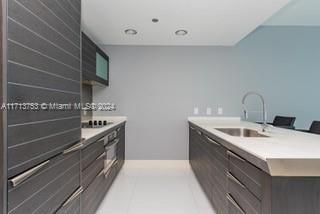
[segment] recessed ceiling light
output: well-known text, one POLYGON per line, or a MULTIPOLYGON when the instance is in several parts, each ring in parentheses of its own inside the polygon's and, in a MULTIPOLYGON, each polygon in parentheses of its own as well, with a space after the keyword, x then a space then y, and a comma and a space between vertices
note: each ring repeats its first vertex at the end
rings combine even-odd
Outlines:
POLYGON ((155 18, 154 19, 153 17, 152 22, 155 23, 159 22, 159 19, 155 18))
POLYGON ((137 31, 133 29, 127 29, 123 32, 125 32, 125 34, 130 35, 136 35, 137 33, 137 31))
POLYGON ((183 36, 188 34, 188 31, 184 30, 178 30, 174 33, 179 36, 183 36))

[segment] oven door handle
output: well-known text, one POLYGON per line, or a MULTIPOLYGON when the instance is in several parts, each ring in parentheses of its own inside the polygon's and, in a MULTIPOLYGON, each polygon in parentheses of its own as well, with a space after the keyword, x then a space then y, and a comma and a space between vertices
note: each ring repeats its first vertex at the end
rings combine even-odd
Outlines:
POLYGON ((119 143, 119 139, 118 138, 109 143, 105 146, 105 149, 108 150, 113 146, 119 143))

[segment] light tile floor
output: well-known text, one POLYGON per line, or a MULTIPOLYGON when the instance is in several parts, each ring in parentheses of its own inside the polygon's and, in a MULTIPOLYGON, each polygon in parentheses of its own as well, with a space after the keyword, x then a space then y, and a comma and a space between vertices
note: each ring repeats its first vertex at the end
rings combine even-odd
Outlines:
POLYGON ((215 213, 195 177, 189 165, 188 161, 127 161, 114 182, 99 208, 96 214, 215 214, 215 213))

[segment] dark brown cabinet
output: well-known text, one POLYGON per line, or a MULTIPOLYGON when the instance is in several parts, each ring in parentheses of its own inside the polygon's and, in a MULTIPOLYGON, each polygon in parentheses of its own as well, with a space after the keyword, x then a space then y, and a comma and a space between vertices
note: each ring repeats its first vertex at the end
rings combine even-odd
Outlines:
MULTIPOLYGON (((81 141, 81 111, 73 108, 63 110, 55 108, 52 104, 59 104, 80 103, 81 57, 81 0, 56 1, 48 0, 5 0, 1 2, 2 29, 3 47, 3 63, 4 67, 2 83, 5 93, 5 103, 18 103, 5 112, 4 122, 6 137, 3 141, 3 147, 0 151, 4 168, 1 189, 1 213, 55 213, 58 209, 63 213, 62 207, 80 186, 80 151, 65 152, 81 141)), ((66 205, 69 210, 77 210, 76 199, 66 205)))
POLYGON ((299 214, 303 213, 314 214, 318 214, 320 209, 320 177, 273 177, 262 170, 233 151, 232 148, 228 148, 228 143, 214 135, 205 131, 190 123, 189 130, 189 154, 190 164, 200 184, 214 208, 218 214, 299 214))
POLYGON ((6 1, 8 9, 7 32, 7 103, 34 103, 34 109, 27 109, 26 105, 7 112, 7 139, 8 175, 9 179, 57 155, 70 146, 80 141, 81 135, 80 123, 81 119, 79 110, 50 110, 41 108, 41 104, 57 103, 61 104, 80 103, 80 22, 72 22, 69 17, 70 13, 75 20, 80 20, 79 0, 62 1, 34 0, 26 1, 19 0, 15 1, 6 1))
POLYGON ((104 137, 91 144, 87 147, 82 150, 82 186, 84 190, 81 196, 81 209, 82 213, 87 214, 94 214, 105 196, 110 187, 121 169, 124 163, 125 159, 125 125, 121 125, 114 128, 106 133, 104 137), (109 172, 104 172, 104 160, 107 154, 105 150, 104 146, 108 145, 106 141, 105 142, 106 136, 112 136, 112 140, 110 141, 119 140, 116 151, 117 159, 108 171, 109 172))
POLYGON ((82 33, 82 79, 84 83, 92 85, 98 83, 107 86, 109 85, 109 58, 107 54, 101 49, 83 32, 82 33))
POLYGON ((8 212, 13 214, 38 213, 40 214, 45 213, 53 213, 60 208, 60 207, 76 189, 80 187, 80 152, 77 151, 72 153, 58 155, 57 157, 50 159, 45 162, 26 172, 27 174, 20 175, 9 180, 8 185, 8 212))

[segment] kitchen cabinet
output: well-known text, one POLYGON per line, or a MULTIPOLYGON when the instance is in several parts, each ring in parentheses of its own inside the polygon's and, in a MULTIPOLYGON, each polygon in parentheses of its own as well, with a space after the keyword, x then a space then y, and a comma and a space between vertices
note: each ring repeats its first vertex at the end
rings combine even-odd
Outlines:
POLYGON ((97 83, 107 86, 109 85, 109 58, 107 54, 101 49, 83 32, 82 33, 82 78, 84 83, 88 84, 93 85, 97 83))
POLYGON ((226 175, 227 169, 227 150, 218 143, 214 141, 210 138, 204 135, 198 130, 191 126, 190 126, 189 130, 190 136, 189 153, 190 151, 190 163, 200 184, 209 200, 215 208, 218 213, 226 213, 227 205, 227 200, 225 196, 225 193, 227 189, 227 179, 226 175))
POLYGON ((8 183, 8 212, 14 214, 37 213, 41 214, 44 213, 53 213, 60 208, 60 207, 69 197, 75 191, 80 187, 80 151, 76 151, 71 153, 59 155, 40 164, 29 170, 10 179, 8 183))
POLYGON ((3 119, 4 129, 7 137, 3 140, 4 147, 0 149, 3 165, 1 187, 1 213, 55 213, 80 186, 80 154, 78 150, 68 153, 64 152, 80 142, 81 138, 81 111, 73 108, 62 110, 48 108, 50 103, 66 104, 80 103, 81 59, 81 0, 56 1, 48 0, 17 0, 15 1, 1 1, 2 11, 2 29, 3 47, 7 47, 3 50, 3 74, 2 83, 5 93, 3 103, 19 103, 15 107, 7 110, 3 119))
POLYGON ((315 214, 319 213, 320 207, 319 199, 320 181, 319 177, 281 177, 271 176, 235 152, 230 144, 222 139, 190 123, 189 130, 189 154, 190 164, 195 175, 200 184, 217 213, 222 214, 226 213, 231 214, 300 214, 302 213, 315 214))
POLYGON ((105 133, 105 136, 81 150, 82 158, 82 186, 84 190, 81 197, 81 207, 82 213, 88 214, 95 213, 102 201, 122 167, 124 163, 125 159, 125 125, 121 125, 114 128, 105 133), (107 153, 104 146, 107 146, 111 141, 111 143, 115 140, 119 141, 116 148, 117 160, 113 164, 110 169, 106 172, 105 168, 105 158, 107 158, 107 153), (105 137, 107 136, 113 136, 111 137, 105 137))

